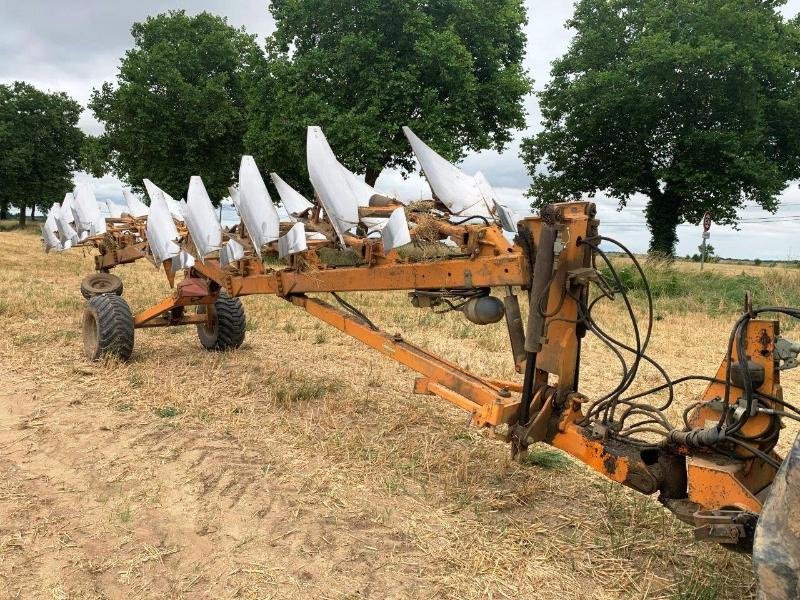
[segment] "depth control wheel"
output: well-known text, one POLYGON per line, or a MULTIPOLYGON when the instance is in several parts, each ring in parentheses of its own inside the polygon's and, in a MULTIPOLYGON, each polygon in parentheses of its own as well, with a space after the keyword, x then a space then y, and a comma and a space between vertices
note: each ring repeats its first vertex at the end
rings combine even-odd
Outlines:
POLYGON ((90 360, 95 361, 108 356, 114 356, 126 362, 132 354, 134 341, 134 320, 128 304, 122 297, 112 294, 103 294, 89 298, 84 314, 82 323, 84 350, 86 357, 90 360))
POLYGON ((196 310, 197 314, 208 314, 207 323, 197 325, 198 336, 203 347, 210 351, 221 351, 232 350, 240 347, 244 340, 246 323, 244 309, 239 299, 230 297, 223 290, 212 305, 197 305, 196 310))
POLYGON ((80 288, 81 293, 87 300, 95 296, 106 294, 114 294, 120 296, 123 292, 123 281, 118 277, 109 273, 98 272, 89 274, 81 281, 80 288))

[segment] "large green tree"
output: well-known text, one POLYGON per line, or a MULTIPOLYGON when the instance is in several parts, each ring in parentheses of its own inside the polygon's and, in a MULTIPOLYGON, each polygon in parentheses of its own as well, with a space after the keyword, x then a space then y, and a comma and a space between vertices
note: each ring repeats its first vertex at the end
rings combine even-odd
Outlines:
POLYGON ((4 214, 10 204, 19 209, 19 221, 21 226, 26 224, 26 209, 38 207, 46 209, 61 198, 72 186, 72 176, 77 164, 83 135, 77 125, 82 109, 77 102, 64 93, 49 93, 41 91, 24 82, 15 82, 10 85, 0 85, 0 201, 4 214))
POLYGON ((563 200, 604 189, 620 200, 620 209, 634 193, 649 196, 646 216, 651 235, 650 251, 672 255, 676 241, 676 226, 682 222, 699 223, 705 210, 711 210, 717 223, 736 224, 738 208, 751 201, 770 211, 777 210, 779 194, 789 181, 800 176, 800 22, 785 20, 777 10, 784 2, 776 0, 578 0, 570 26, 576 34, 567 53, 552 64, 552 80, 540 95, 544 130, 523 143, 523 156, 533 177, 531 193, 539 202, 563 200))
POLYGON ((342 163, 363 174, 371 185, 384 167, 414 168, 410 148, 400 128, 406 124, 443 154, 456 160, 468 149, 502 148, 511 136, 510 129, 524 127, 523 97, 530 92, 530 82, 521 64, 525 50, 525 8, 520 0, 273 0, 269 6, 277 27, 267 42, 267 57, 251 99, 251 121, 247 136, 247 146, 262 164, 279 172, 297 186, 307 186, 305 151, 306 126, 321 125, 342 163))
POLYGON ((114 173, 137 190, 143 190, 142 180, 147 177, 176 198, 185 195, 191 175, 201 175, 212 199, 216 202, 226 195, 243 150, 243 138, 246 127, 246 98, 249 78, 263 54, 253 36, 230 26, 225 19, 205 12, 190 17, 183 11, 171 11, 134 24, 131 30, 135 45, 122 57, 116 84, 105 83, 91 95, 90 108, 105 127, 105 133, 85 147, 84 156, 93 173, 98 174, 110 165, 114 173))

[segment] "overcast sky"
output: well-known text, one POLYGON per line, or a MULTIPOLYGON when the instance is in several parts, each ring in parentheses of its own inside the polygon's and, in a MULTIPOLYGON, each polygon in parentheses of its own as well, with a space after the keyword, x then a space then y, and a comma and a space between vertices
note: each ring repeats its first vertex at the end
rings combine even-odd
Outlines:
MULTIPOLYGON (((152 14, 180 8, 192 13, 205 10, 228 17, 233 25, 242 26, 262 39, 272 31, 273 23, 264 0, 139 0, 135 2, 116 2, 105 0, 58 1, 30 0, 0 0, 0 83, 25 80, 43 89, 66 91, 85 106, 92 89, 114 79, 120 57, 132 44, 130 24, 152 14)), ((777 214, 780 219, 755 207, 744 210, 743 217, 748 220, 769 218, 769 221, 742 223, 740 231, 714 226, 711 241, 720 255, 734 257, 785 259, 800 259, 800 188, 794 183, 783 194, 784 205, 777 214)), ((529 20, 527 66, 538 90, 547 83, 550 63, 567 49, 572 33, 563 26, 573 11, 570 0, 527 0, 529 20)), ((520 212, 527 210, 528 201, 523 195, 530 181, 518 153, 520 140, 539 128, 540 116, 536 98, 532 95, 526 102, 528 113, 528 129, 517 134, 515 142, 502 153, 484 152, 467 157, 462 167, 469 172, 482 171, 501 197, 520 212)), ((634 198, 622 212, 616 212, 617 201, 601 196, 596 198, 604 234, 619 238, 635 251, 645 251, 649 239, 642 213, 646 198, 634 198)), ((398 173, 385 172, 378 181, 377 188, 411 199, 430 192, 420 176, 403 180, 398 173)), ((697 226, 679 226, 679 254, 694 253, 700 240, 700 230, 697 226)), ((121 199, 121 183, 109 176, 94 182, 98 198, 121 199)), ((102 129, 87 110, 79 123, 88 133, 98 133, 102 129)), ((788 17, 800 13, 800 0, 789 0, 783 11, 788 17)), ((269 171, 269 165, 260 165, 263 171, 269 171)))

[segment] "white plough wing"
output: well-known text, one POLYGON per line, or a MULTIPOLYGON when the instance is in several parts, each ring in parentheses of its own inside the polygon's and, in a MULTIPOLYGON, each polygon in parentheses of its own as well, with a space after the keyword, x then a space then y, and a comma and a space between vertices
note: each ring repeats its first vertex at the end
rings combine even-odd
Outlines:
POLYGON ((238 207, 241 218, 254 246, 256 253, 260 253, 263 246, 278 239, 279 235, 279 216, 252 156, 244 155, 241 161, 239 175, 238 207))
POLYGON ((187 269, 195 265, 195 260, 193 256, 183 250, 180 250, 177 256, 173 257, 172 262, 172 272, 175 273, 182 269, 187 269))
POLYGON ((358 208, 369 206, 371 198, 378 194, 376 190, 341 164, 332 151, 321 129, 316 126, 309 126, 307 137, 307 157, 309 174, 312 184, 329 219, 342 244, 344 244, 344 234, 357 225, 360 219, 371 231, 380 231, 386 222, 386 218, 369 218, 359 219, 358 208))
POLYGON ((64 248, 57 234, 58 232, 58 226, 55 214, 61 207, 57 205, 54 205, 49 211, 45 222, 41 227, 43 244, 45 252, 48 253, 52 250, 61 252, 64 248))
POLYGON ((241 217, 240 203, 239 190, 233 186, 229 186, 228 189, 231 200, 233 204, 238 215, 241 217))
POLYGON ((232 238, 231 238, 220 251, 219 255, 221 266, 224 267, 244 257, 245 251, 243 246, 239 242, 232 238))
POLYGON ((74 222, 74 214, 73 210, 74 200, 74 196, 72 192, 67 192, 61 204, 60 213, 60 219, 67 224, 70 225, 74 222))
POLYGON ((174 200, 171 196, 161 189, 148 179, 144 179, 143 182, 144 182, 147 193, 151 200, 151 210, 154 196, 160 196, 164 202, 168 209, 168 211, 174 219, 182 223, 185 219, 184 212, 185 203, 181 204, 180 202, 174 200))
POLYGON ((110 217, 114 219, 120 218, 122 215, 122 211, 121 206, 107 198, 104 202, 107 208, 110 217))
POLYGON ((67 193, 58 210, 54 213, 61 243, 65 250, 70 248, 74 245, 78 243, 79 239, 78 232, 71 226, 74 218, 72 211, 73 203, 73 193, 67 193))
POLYGON ((294 220, 301 215, 313 207, 313 204, 293 188, 275 173, 271 173, 270 175, 281 199, 281 201, 290 218, 294 220))
POLYGON ((381 231, 384 253, 388 252, 393 249, 411 243, 411 238, 408 223, 406 217, 404 207, 397 207, 391 214, 381 231))
POLYGON ((480 173, 473 177, 465 173, 460 169, 442 157, 415 135, 411 129, 404 125, 403 130, 410 143, 434 194, 454 215, 465 216, 482 216, 488 218, 492 218, 491 210, 495 196, 491 187, 480 173))
POLYGON ((502 205, 495 199, 494 204, 496 213, 500 221, 502 228, 507 231, 513 233, 517 233, 517 223, 518 219, 515 213, 509 208, 502 205))
POLYGON ((106 231, 106 223, 101 213, 100 208, 90 184, 84 182, 77 186, 74 194, 73 207, 73 212, 75 220, 76 228, 79 234, 85 233, 89 236, 103 235, 106 231))
MULTIPOLYGON (((147 241, 156 267, 160 266, 165 260, 177 257, 182 254, 179 244, 179 234, 166 201, 157 187, 151 194, 150 212, 146 226, 147 241)), ((182 256, 180 260, 185 260, 182 256)))
POLYGON ((340 241, 344 246, 344 235, 359 223, 358 208, 358 198, 350 186, 350 182, 345 174, 345 170, 335 157, 321 129, 316 126, 309 126, 307 133, 307 157, 308 169, 311 182, 329 219, 340 241))
POLYGON ((307 249, 306 237, 304 223, 298 222, 283 236, 279 238, 278 243, 279 258, 284 258, 291 255, 306 251, 307 249))
POLYGON ((192 240, 198 253, 198 257, 202 262, 210 254, 220 249, 222 245, 222 229, 217 219, 215 211, 201 178, 197 176, 192 176, 190 182, 187 198, 187 205, 185 217, 187 227, 192 240))
POLYGON ((125 200, 128 214, 135 218, 141 218, 146 217, 149 213, 149 207, 145 204, 129 190, 123 189, 123 196, 125 200))

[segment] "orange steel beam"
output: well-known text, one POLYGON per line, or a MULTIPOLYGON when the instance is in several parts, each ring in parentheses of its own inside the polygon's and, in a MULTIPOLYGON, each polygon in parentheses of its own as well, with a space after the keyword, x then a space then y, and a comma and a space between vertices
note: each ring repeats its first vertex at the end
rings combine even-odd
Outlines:
POLYGON ((128 246, 119 248, 109 248, 94 257, 96 270, 106 270, 121 264, 131 263, 146 256, 144 250, 147 245, 145 241, 128 246))
POLYGON ((300 295, 287 298, 290 302, 302 308, 311 315, 333 326, 392 359, 423 375, 425 380, 417 389, 420 393, 435 394, 471 412, 473 423, 479 426, 492 426, 510 422, 516 418, 519 402, 507 390, 502 390, 483 379, 466 371, 455 365, 403 340, 399 335, 391 335, 379 330, 375 330, 346 313, 318 299, 300 295))
POLYGON ((234 296, 258 294, 272 294, 283 295, 335 291, 371 291, 504 286, 518 286, 527 284, 527 269, 521 252, 506 256, 471 259, 455 259, 426 263, 393 263, 371 266, 323 269, 309 273, 284 270, 246 277, 230 276, 225 283, 229 293, 234 296))
MULTIPOLYGON (((404 261, 394 251, 385 255, 379 242, 361 242, 362 258, 369 264, 351 267, 322 268, 309 271, 265 269, 258 258, 241 259, 233 270, 223 270, 215 259, 195 264, 189 275, 206 279, 206 296, 197 296, 198 291, 182 291, 135 316, 135 327, 142 327, 201 322, 203 316, 169 313, 179 306, 213 303, 217 296, 214 282, 234 296, 274 293, 375 350, 421 374, 415 381, 414 392, 437 396, 469 412, 475 426, 514 425, 519 415, 521 383, 477 376, 402 339, 374 329, 356 317, 321 300, 305 295, 310 292, 399 290, 515 286, 529 286, 531 278, 528 261, 520 246, 509 244, 496 227, 459 226, 463 255, 426 262, 404 261)), ((586 283, 577 283, 581 272, 590 266, 590 249, 577 242, 595 234, 597 225, 591 203, 559 205, 558 239, 563 246, 555 262, 546 303, 544 335, 536 363, 534 397, 528 422, 516 425, 526 431, 525 445, 541 440, 568 453, 610 479, 649 494, 673 484, 676 471, 683 471, 685 494, 671 497, 689 506, 717 509, 720 505, 737 506, 757 513, 761 507, 754 495, 774 477, 775 472, 751 456, 723 459, 689 449, 665 450, 670 459, 685 460, 656 466, 644 460, 641 448, 583 425, 582 398, 576 391, 580 341, 576 327, 578 304, 572 296, 586 292, 586 283)), ((748 331, 748 349, 764 357, 768 391, 780 397, 780 387, 769 344, 777 334, 777 327, 755 320, 748 331)), ((541 221, 535 217, 519 224, 531 234, 535 245, 540 243, 541 221)), ((694 415, 699 422, 716 417, 710 404, 701 406, 694 415)), ((754 417, 749 425, 755 434, 766 426, 766 417, 754 417)), ((718 385, 711 384, 705 400, 719 395, 718 385)))
POLYGON ((207 314, 193 314, 183 315, 178 319, 172 320, 166 312, 159 316, 148 321, 147 321, 135 326, 138 328, 145 328, 162 327, 195 324, 205 324, 208 322, 208 318, 207 314))
MULTIPOLYGON (((157 304, 142 311, 134 316, 134 327, 139 328, 146 327, 154 319, 175 308, 191 305, 212 304, 216 301, 216 294, 203 297, 197 297, 185 296, 187 297, 171 296, 166 298, 157 304)), ((184 324, 176 322, 175 324, 184 324)))

